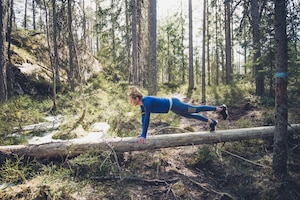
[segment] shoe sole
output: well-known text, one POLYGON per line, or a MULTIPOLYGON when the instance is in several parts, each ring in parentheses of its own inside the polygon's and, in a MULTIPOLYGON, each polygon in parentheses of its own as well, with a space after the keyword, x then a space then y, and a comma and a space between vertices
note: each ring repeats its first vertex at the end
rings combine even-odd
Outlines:
POLYGON ((210 128, 210 132, 214 132, 216 129, 216 127, 218 123, 219 122, 215 120, 214 122, 215 122, 214 130, 211 130, 211 128, 210 128))
POLYGON ((225 119, 223 115, 222 114, 223 120, 226 120, 228 117, 228 112, 227 107, 224 103, 221 107, 225 107, 225 111, 226 117, 225 119))

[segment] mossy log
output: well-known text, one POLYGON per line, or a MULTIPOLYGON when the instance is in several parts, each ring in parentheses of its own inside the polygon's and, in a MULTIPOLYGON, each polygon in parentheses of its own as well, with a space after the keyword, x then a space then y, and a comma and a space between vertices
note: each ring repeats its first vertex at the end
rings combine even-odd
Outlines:
MULTIPOLYGON (((275 126, 267 126, 265 127, 261 127, 225 130, 218 130, 214 132, 196 132, 182 133, 159 135, 148 136, 145 144, 138 144, 138 137, 111 138, 98 140, 99 141, 90 141, 77 139, 47 143, 22 145, 0 146, 0 153, 8 155, 23 155, 38 158, 43 158, 72 157, 96 149, 100 151, 105 150, 113 150, 116 152, 122 152, 137 151, 150 150, 162 148, 185 146, 216 143, 234 141, 245 140, 259 138, 268 138, 273 137, 275 126)), ((295 124, 288 128, 288 132, 292 132, 296 129, 300 130, 300 124, 295 124)))

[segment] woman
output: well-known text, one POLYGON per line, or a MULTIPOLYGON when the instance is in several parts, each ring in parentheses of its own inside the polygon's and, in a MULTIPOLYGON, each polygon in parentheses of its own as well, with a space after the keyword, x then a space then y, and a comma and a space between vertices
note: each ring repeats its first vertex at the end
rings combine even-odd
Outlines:
POLYGON ((226 120, 228 115, 226 105, 223 105, 219 107, 203 105, 204 106, 196 106, 188 104, 182 102, 176 98, 161 98, 153 96, 145 96, 141 93, 137 87, 131 86, 129 96, 131 104, 135 106, 140 106, 142 115, 142 132, 139 138, 139 143, 144 143, 146 138, 148 128, 150 120, 150 113, 168 113, 170 110, 175 113, 183 117, 196 119, 209 123, 210 131, 214 131, 217 124, 217 120, 209 119, 197 113, 204 111, 215 111, 222 115, 223 119, 226 120))

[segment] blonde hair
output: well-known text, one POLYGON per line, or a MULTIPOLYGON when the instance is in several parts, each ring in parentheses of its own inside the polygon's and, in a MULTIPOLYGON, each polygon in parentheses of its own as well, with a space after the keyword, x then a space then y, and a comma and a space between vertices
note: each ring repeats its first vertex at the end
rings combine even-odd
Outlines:
POLYGON ((134 99, 139 98, 141 100, 143 97, 143 95, 141 91, 135 86, 130 86, 129 89, 130 91, 129 96, 133 98, 134 99))

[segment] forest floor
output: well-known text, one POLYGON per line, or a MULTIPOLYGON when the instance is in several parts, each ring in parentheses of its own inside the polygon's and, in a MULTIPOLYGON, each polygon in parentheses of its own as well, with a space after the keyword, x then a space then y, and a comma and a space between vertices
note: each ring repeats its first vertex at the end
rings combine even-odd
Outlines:
MULTIPOLYGON (((300 171, 299 146, 299 142, 291 146, 290 151, 288 164, 289 176, 282 182, 276 179, 272 173, 272 148, 273 138, 265 140, 259 139, 247 141, 234 142, 218 144, 171 148, 126 154, 124 162, 125 170, 134 171, 136 175, 143 178, 136 178, 128 177, 114 183, 105 197, 108 199, 224 199, 290 199, 300 199, 300 171), (135 167, 132 170, 132 161, 135 167)), ((223 128, 230 129, 238 128, 238 119, 245 118, 249 119, 258 126, 265 125, 262 121, 265 111, 258 109, 246 107, 229 108, 229 116, 226 121, 220 120, 216 113, 208 112, 205 115, 209 118, 218 119, 219 123, 223 128)), ((197 131, 208 131, 208 126, 196 120, 180 118, 181 129, 197 131)), ((159 134, 168 134, 167 130, 159 134)), ((292 110, 298 114, 299 110, 292 110)))
MULTIPOLYGON (((288 165, 289 176, 283 181, 277 180, 272 173, 272 138, 268 139, 258 139, 235 142, 228 142, 220 144, 189 146, 137 152, 129 152, 121 154, 110 154, 109 157, 113 160, 117 157, 111 164, 115 170, 111 170, 103 176, 93 172, 101 163, 97 162, 91 163, 86 156, 81 164, 74 163, 71 159, 57 165, 65 169, 70 169, 68 178, 57 177, 56 175, 49 176, 41 175, 26 181, 22 184, 1 189, 0 199, 82 199, 86 200, 113 199, 151 200, 156 199, 223 199, 243 199, 247 200, 264 199, 280 199, 295 200, 300 199, 300 174, 299 139, 294 140, 290 143, 288 165)), ((229 116, 227 120, 221 120, 217 114, 210 112, 204 113, 207 117, 219 120, 220 129, 233 129, 238 127, 238 119, 245 118, 249 119, 258 126, 262 126, 262 118, 264 111, 259 109, 242 107, 240 108, 229 108, 229 116)), ((198 121, 184 118, 180 118, 180 130, 207 131, 208 126, 198 121)), ((175 131, 168 128, 158 134, 167 134, 175 131)), ((155 126, 163 125, 162 122, 152 121, 155 126)), ((300 110, 294 109, 295 116, 300 110)), ((294 135, 299 135, 299 130, 294 135)))
MULTIPOLYGON (((288 177, 282 182, 273 176, 272 169, 273 138, 265 139, 256 139, 241 141, 171 148, 116 154, 112 152, 93 152, 73 158, 65 158, 55 161, 45 160, 41 161, 19 158, 7 162, 0 167, 0 177, 7 177, 7 181, 3 181, 0 186, 0 200, 55 200, 59 199, 68 200, 158 200, 169 199, 196 200, 203 199, 208 200, 223 199, 254 200, 258 199, 269 200, 300 200, 300 137, 299 130, 295 130, 289 137, 288 177), (13 179, 17 180, 12 184, 4 184, 7 182, 11 183, 13 179)), ((227 120, 220 119, 218 115, 212 112, 203 113, 210 118, 218 119, 217 130, 266 126, 274 124, 274 114, 268 109, 261 109, 249 104, 238 107, 229 107, 229 116, 227 120)), ((177 133, 184 130, 191 131, 208 131, 208 126, 201 122, 180 117, 180 126, 175 128, 160 120, 152 120, 149 134, 164 134, 177 133)), ((289 109, 290 124, 300 123, 300 108, 289 109)), ((92 66, 96 69, 100 68, 95 59, 89 57, 90 63, 86 66, 92 66)), ((21 65, 21 71, 29 68, 36 72, 35 66, 21 65)), ((104 109, 98 99, 94 99, 97 109, 104 109)), ((33 54, 44 56, 48 52, 40 51, 33 54)), ((128 119, 119 120, 132 129, 132 126, 128 125, 128 119)), ((14 54, 16 61, 21 54, 14 54)), ((39 38, 31 44, 38 44, 39 38)), ((22 83, 29 83, 26 78, 22 83)), ((107 93, 98 92, 103 96, 107 93)), ((26 90, 31 91, 32 87, 26 90)), ((96 95, 92 94, 90 98, 96 95)))

